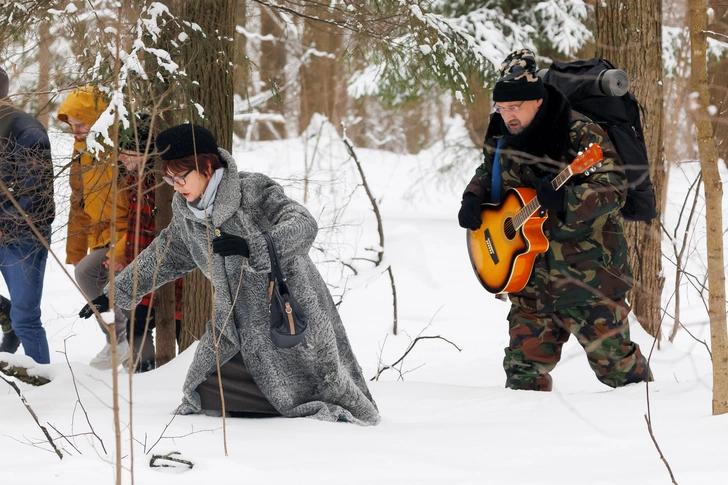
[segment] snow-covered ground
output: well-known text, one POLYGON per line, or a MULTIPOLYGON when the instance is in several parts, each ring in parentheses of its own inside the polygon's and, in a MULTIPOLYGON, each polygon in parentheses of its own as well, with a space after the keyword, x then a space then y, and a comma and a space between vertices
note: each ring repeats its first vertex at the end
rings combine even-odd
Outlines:
MULTIPOLYGON (((226 420, 227 457, 221 418, 173 415, 193 349, 153 372, 134 376, 131 399, 128 374, 121 373, 123 482, 134 484, 372 484, 666 484, 672 482, 647 429, 648 397, 654 435, 679 484, 723 483, 728 477, 728 416, 711 417, 711 363, 706 348, 681 330, 673 344, 664 342, 652 354, 653 384, 639 385, 613 390, 597 382, 579 345, 572 339, 566 346, 562 361, 553 373, 554 392, 544 393, 505 390, 502 358, 508 339, 506 317, 509 306, 481 289, 472 272, 465 248, 465 235, 456 218, 461 191, 478 162, 478 150, 445 149, 442 143, 414 157, 358 148, 357 153, 384 217, 385 259, 392 264, 397 289, 399 334, 392 335, 392 294, 388 276, 360 261, 356 277, 330 260, 366 256, 366 248, 379 244, 374 216, 343 144, 327 126, 300 139, 235 146, 235 156, 241 170, 265 172, 280 180, 290 195, 302 201, 305 186, 307 207, 320 219, 319 250, 311 251, 337 298, 344 293, 340 311, 365 376, 374 377, 380 364, 394 363, 418 335, 444 338, 420 340, 396 370, 386 370, 370 388, 383 417, 376 428, 303 419, 226 420), (195 468, 149 468, 150 456, 176 451, 195 468), (305 166, 312 166, 307 188, 304 182, 305 166)), ((11 388, 0 382, 0 475, 6 484, 111 484, 114 480, 114 435, 110 373, 86 366, 105 341, 95 323, 76 317, 84 301, 64 272, 73 270, 50 259, 48 266, 42 310, 52 352, 52 363, 40 370, 54 381, 40 388, 19 384, 31 406, 65 454, 63 461, 50 451, 41 432, 11 388)), ((673 229, 684 195, 699 166, 690 163, 671 170, 666 228, 673 229)), ((684 285, 682 319, 697 339, 710 340, 705 307, 693 289, 684 285)), ((705 270, 703 221, 690 235, 696 250, 691 252, 690 270, 701 275, 705 270)), ((648 355, 654 341, 634 322, 631 335, 648 355)), ((56 156, 67 156, 71 146, 67 137, 55 134, 56 156)), ((674 267, 665 260, 666 289, 674 286, 674 267)), ((64 260, 63 241, 57 236, 54 246, 60 259, 64 260)), ((28 359, 20 355, 10 358, 20 363, 28 359)), ((666 320, 665 333, 673 323, 666 320)))

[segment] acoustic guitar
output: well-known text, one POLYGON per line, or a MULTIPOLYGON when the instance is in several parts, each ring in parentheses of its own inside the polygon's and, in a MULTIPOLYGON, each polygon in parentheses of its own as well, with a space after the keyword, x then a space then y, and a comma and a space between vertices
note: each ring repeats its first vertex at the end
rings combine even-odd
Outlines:
MULTIPOLYGON (((488 203, 482 204, 481 219, 482 223, 479 229, 473 231, 467 230, 467 244, 470 260, 478 280, 487 291, 495 294, 520 291, 525 287, 531 275, 535 258, 548 249, 549 243, 543 231, 543 225, 547 217, 544 211, 539 211, 540 204, 536 197, 536 190, 528 188, 516 188, 507 190, 501 204, 488 203)), ((559 190, 572 176, 579 174, 587 175, 601 165, 603 155, 600 145, 592 143, 584 152, 580 152, 571 164, 552 180, 553 189, 559 190)))

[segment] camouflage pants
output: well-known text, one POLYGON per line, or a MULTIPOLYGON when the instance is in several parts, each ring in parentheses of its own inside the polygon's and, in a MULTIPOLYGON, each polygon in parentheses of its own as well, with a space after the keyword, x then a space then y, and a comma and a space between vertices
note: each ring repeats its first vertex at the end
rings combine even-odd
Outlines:
POLYGON ((510 345, 505 349, 504 368, 507 376, 506 388, 547 391, 552 390, 552 379, 549 374, 560 360, 562 347, 573 333, 585 351, 591 368, 601 382, 613 388, 652 379, 647 363, 637 344, 630 340, 627 316, 631 308, 622 300, 572 308, 554 313, 542 314, 513 306, 508 317, 509 321, 510 345))

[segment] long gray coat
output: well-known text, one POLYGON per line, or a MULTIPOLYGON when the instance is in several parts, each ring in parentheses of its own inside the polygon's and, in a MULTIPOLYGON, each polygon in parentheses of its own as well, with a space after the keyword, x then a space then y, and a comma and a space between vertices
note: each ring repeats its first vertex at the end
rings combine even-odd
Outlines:
MULTIPOLYGON (((263 174, 238 172, 234 160, 221 148, 218 155, 228 164, 217 191, 211 222, 198 220, 188 208, 185 199, 178 194, 173 197, 173 221, 136 260, 117 276, 115 284, 115 303, 128 310, 145 294, 198 268, 211 280, 214 288, 214 329, 219 341, 220 363, 225 363, 239 352, 255 381, 271 404, 285 417, 306 416, 328 421, 348 421, 363 425, 378 424, 380 416, 352 350, 336 308, 326 285, 308 254, 317 232, 317 223, 305 208, 286 196, 281 186, 263 174), (308 317, 309 328, 303 343, 290 349, 276 348, 269 338, 268 276, 270 261, 262 231, 268 231, 274 240, 289 287, 308 317), (245 237, 250 249, 250 257, 211 255, 209 242, 216 230, 245 237), (138 269, 137 298, 132 298, 135 265, 138 269)), ((197 388, 216 369, 213 330, 210 322, 200 341, 185 381, 183 402, 176 412, 183 414, 202 412, 197 388)))

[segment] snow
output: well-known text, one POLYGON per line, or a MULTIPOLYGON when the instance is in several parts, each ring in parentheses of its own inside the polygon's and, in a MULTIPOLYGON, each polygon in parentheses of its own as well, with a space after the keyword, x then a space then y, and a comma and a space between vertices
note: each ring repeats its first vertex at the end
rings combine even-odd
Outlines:
MULTIPOLYGON (((663 484, 671 480, 648 431, 644 415, 650 414, 654 435, 679 484, 718 483, 728 475, 728 416, 711 416, 711 360, 705 346, 680 329, 674 343, 663 342, 651 355, 655 382, 612 390, 596 381, 578 344, 571 338, 554 373, 553 393, 504 390, 503 351, 508 341, 506 317, 510 305, 486 293, 475 280, 465 249, 465 236, 456 219, 460 193, 479 161, 478 149, 455 148, 464 128, 456 123, 450 139, 416 155, 400 155, 378 150, 355 148, 383 216, 385 261, 391 265, 397 286, 399 334, 392 335, 392 298, 388 275, 355 257, 372 256, 367 248, 380 249, 374 216, 357 172, 333 126, 317 116, 302 138, 254 143, 237 140, 234 151, 240 170, 265 172, 281 182, 290 196, 304 200, 321 225, 313 256, 336 297, 343 299, 339 310, 366 378, 374 377, 380 365, 394 364, 418 335, 444 338, 419 340, 397 370, 386 370, 370 387, 383 418, 377 427, 281 418, 226 420, 227 456, 224 451, 222 418, 174 415, 194 346, 158 370, 132 376, 119 374, 123 483, 131 483, 132 455, 134 482, 181 485, 205 483, 388 484, 663 484), (195 468, 149 468, 151 456, 176 451, 195 468), (358 276, 341 268, 341 260, 357 266, 358 276)), ((52 383, 36 388, 20 383, 24 396, 65 455, 61 461, 52 451, 13 389, 0 381, 0 460, 4 484, 113 484, 115 455, 111 374, 86 365, 106 342, 96 322, 76 317, 85 302, 65 272, 73 269, 49 257, 41 311, 51 347, 51 365, 36 365, 32 372, 52 378, 52 383)), ((665 225, 671 234, 699 165, 685 163, 672 168, 665 225)), ((683 281, 682 321, 698 339, 710 341, 705 307, 695 289, 683 281)), ((705 275, 704 223, 701 215, 690 230, 687 273, 705 275)), ((73 143, 67 134, 53 133, 54 153, 60 164, 73 143)), ((665 260, 665 307, 670 310, 675 267, 665 260)), ((649 355, 654 341, 633 321, 632 336, 649 355)), ((64 242, 58 234, 52 247, 63 261, 64 242)), ((29 358, 0 354, 0 359, 27 365, 29 358)), ((57 226, 65 224, 67 215, 60 211, 57 226)), ((674 254, 666 237, 665 254, 674 254)), ((673 322, 666 317, 666 334, 673 322)))

